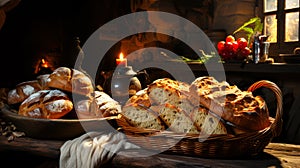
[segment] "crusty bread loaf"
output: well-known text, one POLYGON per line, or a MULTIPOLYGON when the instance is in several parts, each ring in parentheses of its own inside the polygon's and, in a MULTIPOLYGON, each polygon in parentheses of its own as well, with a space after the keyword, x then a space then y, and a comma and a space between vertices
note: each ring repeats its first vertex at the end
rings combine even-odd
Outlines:
POLYGON ((26 99, 22 102, 19 108, 18 114, 24 116, 35 118, 57 119, 62 117, 68 113, 73 109, 73 103, 65 93, 59 90, 55 89, 53 90, 41 90, 37 92, 32 94, 26 99))
POLYGON ((227 129, 225 125, 220 118, 218 118, 214 115, 211 113, 210 113, 208 109, 200 106, 200 107, 194 109, 190 116, 192 120, 198 129, 201 133, 201 134, 205 134, 209 135, 214 134, 227 134, 227 129))
POLYGON ((167 103, 165 104, 160 105, 157 111, 160 117, 164 122, 167 126, 169 130, 174 132, 181 133, 199 134, 200 133, 194 123, 186 112, 181 109, 177 108, 177 107, 167 103))
POLYGON ((99 91, 95 91, 94 97, 92 97, 88 99, 81 100, 76 103, 75 108, 78 118, 82 119, 91 118, 97 118, 115 116, 121 112, 121 105, 107 94, 105 92, 99 91))
POLYGON ((261 130, 267 127, 271 124, 269 118, 269 113, 265 101, 259 96, 253 96, 251 92, 245 91, 241 91, 236 85, 230 86, 226 81, 220 82, 210 76, 206 76, 204 77, 200 77, 191 83, 190 88, 190 100, 202 105, 227 121, 242 129, 250 131, 257 130, 261 130))
POLYGON ((165 126, 164 124, 159 117, 156 111, 151 108, 148 108, 144 106, 142 106, 136 103, 130 103, 132 104, 128 104, 122 107, 122 112, 121 114, 131 126, 139 128, 149 129, 164 130, 165 130, 165 126))
POLYGON ((47 84, 48 83, 48 87, 59 89, 73 93, 79 94, 81 95, 90 96, 94 91, 94 90, 91 79, 86 75, 82 72, 78 70, 66 67, 60 67, 56 69, 50 74, 47 84))
POLYGON ((44 90, 48 90, 49 88, 48 83, 50 74, 44 74, 37 76, 37 80, 39 84, 42 88, 44 90))
POLYGON ((17 84, 16 87, 8 92, 8 96, 7 98, 8 104, 12 105, 13 104, 17 104, 21 103, 32 94, 42 89, 41 85, 39 84, 37 80, 31 80, 33 81, 28 81, 17 84))

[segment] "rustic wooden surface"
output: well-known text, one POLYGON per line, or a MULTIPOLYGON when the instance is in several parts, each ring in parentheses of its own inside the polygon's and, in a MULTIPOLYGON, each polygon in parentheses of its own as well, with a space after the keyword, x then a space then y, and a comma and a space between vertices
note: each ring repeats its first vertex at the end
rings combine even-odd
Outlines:
MULTIPOLYGON (((112 166, 113 167, 162 167, 168 168, 175 167, 188 167, 192 168, 197 167, 230 167, 234 168, 247 167, 274 167, 293 168, 300 167, 300 145, 276 143, 270 143, 265 149, 263 153, 253 158, 240 159, 236 160, 218 159, 209 159, 175 155, 165 154, 161 153, 150 157, 147 156, 143 157, 144 152, 133 150, 122 151, 112 159, 108 167, 112 166)), ((13 152, 31 156, 43 157, 47 167, 57 167, 60 154, 60 148, 64 141, 37 140, 25 137, 19 137, 9 142, 5 136, 0 136, 0 154, 10 153, 11 156, 13 152)))

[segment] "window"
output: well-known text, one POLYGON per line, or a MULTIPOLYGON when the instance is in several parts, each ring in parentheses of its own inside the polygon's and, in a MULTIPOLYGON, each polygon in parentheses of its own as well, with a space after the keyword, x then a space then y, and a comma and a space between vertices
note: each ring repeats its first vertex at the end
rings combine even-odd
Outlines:
POLYGON ((270 55, 288 54, 292 54, 294 49, 295 48, 300 46, 299 41, 299 0, 263 0, 262 8, 264 20, 264 34, 268 36, 268 40, 271 44, 270 49, 270 55))

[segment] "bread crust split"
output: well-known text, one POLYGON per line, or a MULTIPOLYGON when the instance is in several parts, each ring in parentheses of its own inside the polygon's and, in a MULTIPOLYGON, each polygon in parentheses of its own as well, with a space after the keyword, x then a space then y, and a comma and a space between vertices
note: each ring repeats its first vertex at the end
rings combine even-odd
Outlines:
POLYGON ((73 108, 73 104, 72 102, 67 95, 63 92, 55 89, 56 90, 41 90, 37 92, 32 94, 26 99, 22 102, 19 108, 18 114, 22 116, 25 116, 35 118, 56 119, 63 117, 65 115, 70 112, 73 108))
POLYGON ((40 90, 42 90, 42 87, 37 80, 34 80, 30 81, 22 82, 18 84, 17 84, 15 88, 10 90, 8 93, 8 100, 7 98, 8 104, 12 105, 13 104, 17 104, 21 103, 32 94, 40 90))

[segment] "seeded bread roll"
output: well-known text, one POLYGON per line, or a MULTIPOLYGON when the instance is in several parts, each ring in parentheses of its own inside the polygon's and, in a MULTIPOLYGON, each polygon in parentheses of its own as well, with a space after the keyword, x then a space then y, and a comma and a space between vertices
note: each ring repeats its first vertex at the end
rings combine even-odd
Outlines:
POLYGON ((225 125, 222 122, 220 118, 218 118, 209 112, 209 110, 203 107, 199 107, 194 109, 190 116, 192 120, 198 129, 200 132, 201 130, 201 134, 205 134, 209 135, 214 134, 227 134, 227 130, 225 125))
POLYGON ((75 108, 78 118, 82 119, 91 118, 97 118, 114 116, 118 115, 121 111, 121 105, 107 94, 105 92, 99 91, 95 91, 94 97, 93 97, 89 99, 82 100, 77 102, 75 108))
POLYGON ((131 103, 124 106, 123 106, 121 115, 123 116, 130 125, 134 127, 148 129, 165 130, 165 126, 164 124, 159 117, 156 111, 151 108, 148 108, 135 103, 131 103))
POLYGON ((170 130, 171 131, 178 133, 183 133, 198 134, 200 133, 196 126, 195 127, 194 123, 186 112, 170 104, 166 103, 167 104, 160 105, 160 106, 157 111, 159 115, 170 130))
POLYGON ((219 82, 212 77, 204 76, 206 77, 200 77, 191 83, 190 90, 191 95, 190 100, 194 102, 202 105, 222 118, 227 121, 242 129, 250 131, 261 130, 271 125, 269 118, 269 113, 265 101, 259 96, 253 96, 251 92, 246 91, 242 91, 236 86, 231 86, 226 82, 219 82))
POLYGON ((59 90, 53 89, 55 90, 41 90, 37 92, 32 94, 26 99, 22 102, 19 108, 18 114, 24 116, 35 118, 57 119, 62 117, 68 113, 73 109, 73 103, 65 93, 59 90))
POLYGON ((42 87, 38 82, 37 80, 31 80, 33 81, 28 81, 20 83, 13 89, 8 92, 8 99, 7 97, 8 104, 12 105, 13 104, 17 104, 21 103, 32 94, 42 89, 42 87))
POLYGON ((91 79, 86 75, 80 71, 75 69, 73 69, 66 67, 59 67, 52 72, 49 77, 48 82, 47 82, 49 87, 59 89, 73 93, 79 94, 81 95, 90 96, 93 92, 94 90, 91 79))

